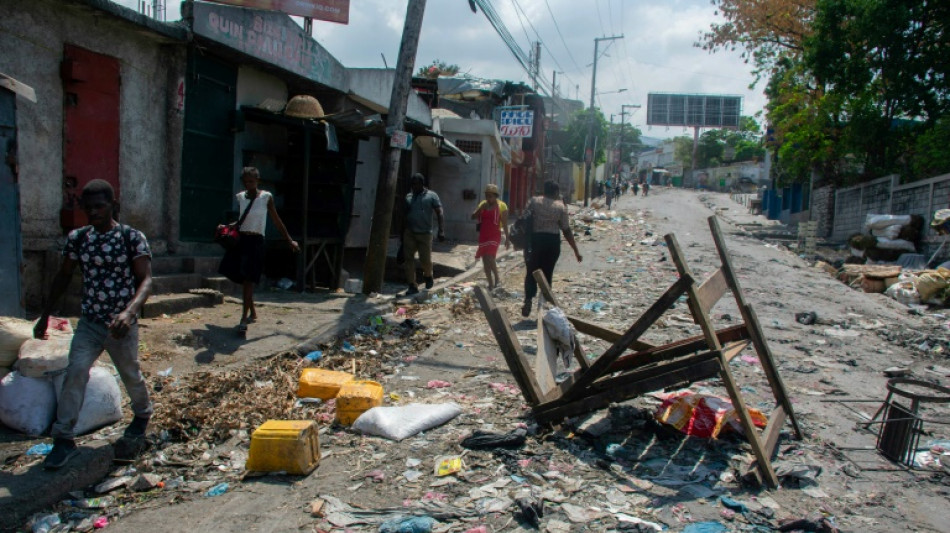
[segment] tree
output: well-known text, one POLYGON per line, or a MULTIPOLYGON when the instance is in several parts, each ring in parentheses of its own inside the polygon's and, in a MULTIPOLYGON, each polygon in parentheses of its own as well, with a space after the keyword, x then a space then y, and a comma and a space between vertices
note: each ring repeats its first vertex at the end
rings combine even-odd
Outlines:
POLYGON ((710 0, 716 8, 716 13, 724 18, 725 22, 711 24, 710 31, 703 33, 697 45, 711 52, 722 50, 734 51, 742 47, 741 57, 753 65, 753 73, 758 76, 767 75, 779 59, 787 57, 798 57, 804 52, 804 42, 812 33, 811 22, 815 15, 817 0, 710 0))
POLYGON ((628 123, 622 124, 617 124, 611 123, 609 126, 609 131, 608 135, 611 146, 617 147, 621 152, 621 162, 631 163, 631 156, 640 153, 644 146, 641 140, 642 133, 640 129, 628 123))
MULTIPOLYGON (((567 135, 568 139, 567 146, 562 146, 567 157, 573 161, 581 162, 585 161, 584 152, 586 146, 585 142, 588 134, 590 125, 589 120, 591 113, 589 109, 582 109, 574 114, 567 128, 567 135)), ((594 157, 594 165, 605 163, 605 147, 608 137, 608 123, 604 116, 599 109, 594 108, 594 135, 597 147, 594 157)), ((593 139, 590 144, 594 144, 593 139)))
POLYGON ((455 64, 447 64, 446 62, 436 59, 430 65, 420 67, 416 75, 418 77, 423 77, 431 79, 436 79, 441 76, 456 76, 460 70, 459 66, 455 64))
POLYGON ((935 125, 940 118, 950 113, 950 62, 946 59, 950 50, 950 6, 947 2, 891 0, 819 0, 813 35, 806 40, 805 61, 815 77, 840 106, 833 110, 845 124, 840 140, 860 162, 862 177, 873 177, 900 170, 901 162, 913 144, 912 138, 935 125), (926 128, 914 127, 912 121, 925 122, 926 128))

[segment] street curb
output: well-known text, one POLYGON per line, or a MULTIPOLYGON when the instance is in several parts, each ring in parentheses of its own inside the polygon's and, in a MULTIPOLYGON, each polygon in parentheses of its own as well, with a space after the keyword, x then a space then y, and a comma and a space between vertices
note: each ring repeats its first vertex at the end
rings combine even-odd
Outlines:
POLYGON ((80 453, 61 469, 54 471, 46 471, 39 462, 23 474, 6 476, 0 487, 0 530, 18 530, 33 513, 50 508, 70 492, 83 489, 107 476, 113 465, 113 448, 108 441, 94 441, 79 447, 80 453))

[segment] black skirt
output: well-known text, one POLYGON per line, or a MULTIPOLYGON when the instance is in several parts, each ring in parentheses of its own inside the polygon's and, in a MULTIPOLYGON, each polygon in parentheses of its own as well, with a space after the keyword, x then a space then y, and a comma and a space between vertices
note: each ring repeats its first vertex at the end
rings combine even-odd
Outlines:
POLYGON ((239 284, 249 281, 255 283, 259 282, 262 274, 264 258, 264 240, 263 235, 241 234, 239 244, 226 252, 220 263, 218 273, 239 284))

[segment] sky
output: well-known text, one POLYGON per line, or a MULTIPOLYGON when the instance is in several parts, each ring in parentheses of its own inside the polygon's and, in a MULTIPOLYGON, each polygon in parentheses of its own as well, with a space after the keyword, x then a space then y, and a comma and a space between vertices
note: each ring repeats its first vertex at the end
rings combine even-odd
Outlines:
MULTIPOLYGON (((750 90, 753 78, 738 52, 722 51, 712 54, 694 46, 702 33, 718 20, 710 0, 662 0, 649 2, 640 0, 489 0, 514 39, 526 55, 536 41, 542 42, 541 75, 549 83, 557 70, 558 95, 579 99, 589 106, 595 38, 623 35, 623 39, 601 42, 596 84, 596 104, 609 120, 612 113, 619 124, 622 105, 642 105, 640 109, 627 108, 626 122, 640 127, 644 136, 663 138, 693 133, 684 129, 645 125, 648 92, 701 93, 743 96, 743 115, 755 115, 766 103, 761 82, 750 90)), ((530 78, 483 14, 470 11, 468 0, 427 0, 415 70, 436 60, 459 65, 461 72, 484 78, 530 82, 530 78)), ((313 37, 346 67, 376 67, 395 66, 408 0, 350 0, 349 25, 315 21, 313 37)), ((167 20, 179 19, 179 3, 168 0, 167 20)), ((135 8, 137 0, 115 0, 122 5, 135 8)))

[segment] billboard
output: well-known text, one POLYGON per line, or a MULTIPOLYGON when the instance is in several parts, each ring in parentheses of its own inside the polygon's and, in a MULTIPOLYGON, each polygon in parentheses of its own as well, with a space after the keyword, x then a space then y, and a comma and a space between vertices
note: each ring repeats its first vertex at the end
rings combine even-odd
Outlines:
POLYGON ((348 24, 349 6, 349 0, 208 0, 212 2, 262 10, 279 11, 294 16, 307 17, 317 20, 348 24))
POLYGON ((724 95, 649 93, 647 109, 647 125, 717 128, 738 128, 741 112, 742 96, 724 95))
POLYGON ((531 137, 533 133, 533 111, 522 109, 502 109, 500 116, 500 124, 499 129, 501 137, 518 137, 520 138, 531 137))

